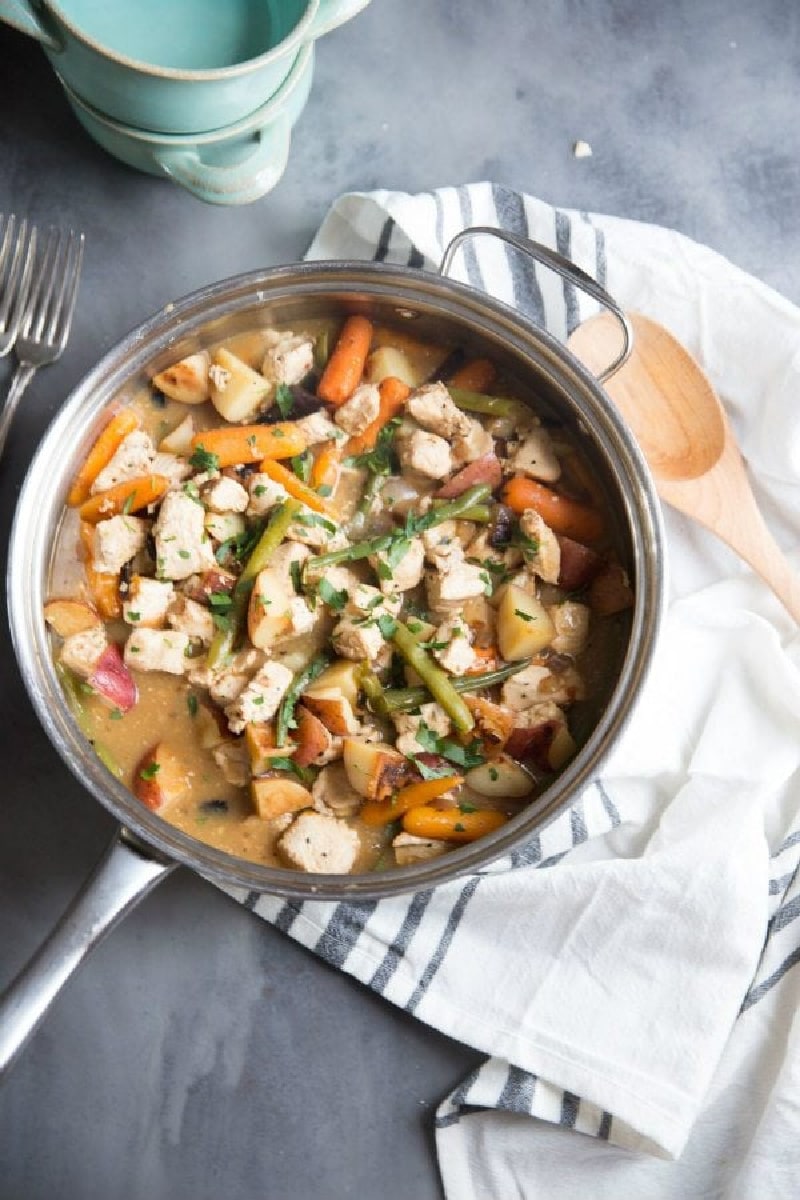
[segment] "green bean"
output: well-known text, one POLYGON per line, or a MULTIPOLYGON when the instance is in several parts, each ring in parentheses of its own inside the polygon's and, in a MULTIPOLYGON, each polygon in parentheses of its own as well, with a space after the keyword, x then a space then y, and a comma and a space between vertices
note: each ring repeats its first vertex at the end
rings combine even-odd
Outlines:
POLYGON ((92 727, 92 720, 80 693, 80 681, 73 671, 68 668, 61 662, 57 662, 55 668, 69 707, 83 733, 91 739, 92 727))
POLYGON ((458 497, 434 507, 422 516, 409 518, 406 527, 396 529, 394 533, 381 536, 308 559, 304 568, 316 571, 338 563, 365 558, 387 549, 398 539, 406 539, 429 529, 448 520, 460 518, 463 513, 483 504, 491 496, 491 488, 483 483, 468 489, 458 497))
POLYGON ((465 411, 496 417, 517 417, 525 408, 524 404, 520 401, 505 397, 491 396, 484 393, 479 393, 457 388, 448 387, 451 396, 457 407, 465 411))
MULTIPOLYGON (((459 519, 481 523, 488 523, 492 517, 492 509, 487 505, 474 505, 469 508, 461 512, 459 519)), ((442 502, 435 502, 437 505, 442 502)))
POLYGON ((234 587, 232 608, 219 621, 206 658, 206 665, 211 668, 222 665, 230 655, 245 622, 251 592, 256 577, 267 565, 284 538, 292 522, 303 507, 298 501, 290 499, 275 509, 259 540, 256 544, 234 587))
MULTIPOLYGON (((529 665, 529 660, 522 660, 491 671, 450 680, 457 693, 478 691, 498 684, 522 670, 529 665)), ((429 693, 427 688, 418 686, 414 687, 390 689, 384 692, 382 697, 385 708, 391 713, 411 711, 428 701, 429 693)))
POLYGON ((366 695, 372 709, 376 713, 381 716, 387 717, 389 713, 384 700, 384 688, 380 681, 365 661, 360 668, 358 678, 359 685, 366 695))
POLYGON ((290 727, 294 727, 294 711, 298 700, 305 689, 329 664, 329 658, 325 655, 318 655, 304 668, 296 674, 284 695, 281 701, 276 718, 275 737, 275 745, 279 748, 285 745, 290 727))
POLYGON ((392 634, 392 640, 403 659, 419 676, 430 693, 451 719, 456 730, 461 733, 469 733, 474 726, 474 719, 467 705, 454 687, 450 678, 428 655, 408 628, 398 621, 392 634))
POLYGON ((107 748, 101 742, 94 742, 93 745, 96 756, 111 774, 120 779, 123 777, 123 770, 117 761, 107 748))

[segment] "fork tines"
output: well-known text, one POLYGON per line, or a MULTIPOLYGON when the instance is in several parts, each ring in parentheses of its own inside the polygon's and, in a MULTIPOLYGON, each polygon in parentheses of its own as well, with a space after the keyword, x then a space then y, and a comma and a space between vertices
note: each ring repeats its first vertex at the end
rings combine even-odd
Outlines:
POLYGON ((26 219, 18 220, 14 214, 0 215, 0 357, 12 348, 28 299, 35 256, 37 235, 35 227, 29 226, 26 219))
POLYGON ((62 350, 67 341, 76 302, 85 240, 84 235, 71 230, 65 232, 51 226, 47 232, 41 252, 38 256, 31 289, 31 301, 20 328, 20 337, 57 344, 62 350))

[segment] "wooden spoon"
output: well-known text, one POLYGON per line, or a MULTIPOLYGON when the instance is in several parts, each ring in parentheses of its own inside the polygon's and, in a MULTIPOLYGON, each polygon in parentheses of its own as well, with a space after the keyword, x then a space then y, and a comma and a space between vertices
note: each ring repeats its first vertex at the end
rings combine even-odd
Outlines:
MULTIPOLYGON (((719 536, 761 576, 795 619, 800 623, 800 579, 767 529, 753 494, 736 441, 722 404, 700 366, 665 328, 638 313, 629 313, 635 340, 631 358, 604 386, 630 426, 651 469, 660 497, 719 536)), ((611 314, 603 313, 582 324, 570 337, 568 347, 595 374, 599 373, 620 349, 619 323, 611 314)))

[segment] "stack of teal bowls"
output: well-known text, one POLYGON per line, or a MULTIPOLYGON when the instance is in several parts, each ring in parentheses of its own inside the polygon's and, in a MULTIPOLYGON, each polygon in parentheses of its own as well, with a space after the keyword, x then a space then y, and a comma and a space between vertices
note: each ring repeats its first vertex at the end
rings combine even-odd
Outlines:
POLYGON ((312 84, 315 40, 358 13, 370 0, 134 0, 0 0, 0 18, 39 39, 83 128, 108 152, 137 170, 168 177, 205 202, 233 205, 253 202, 273 188, 285 170, 294 125, 306 104, 312 84))

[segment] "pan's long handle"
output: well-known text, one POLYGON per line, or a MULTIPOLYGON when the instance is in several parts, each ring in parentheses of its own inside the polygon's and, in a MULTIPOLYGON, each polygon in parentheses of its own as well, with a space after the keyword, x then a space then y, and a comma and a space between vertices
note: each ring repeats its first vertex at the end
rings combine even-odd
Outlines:
POLYGON ((114 839, 95 869, 47 939, 0 998, 0 1073, 10 1065, 33 1032, 60 990, 87 955, 129 910, 178 864, 154 856, 123 829, 114 839))

